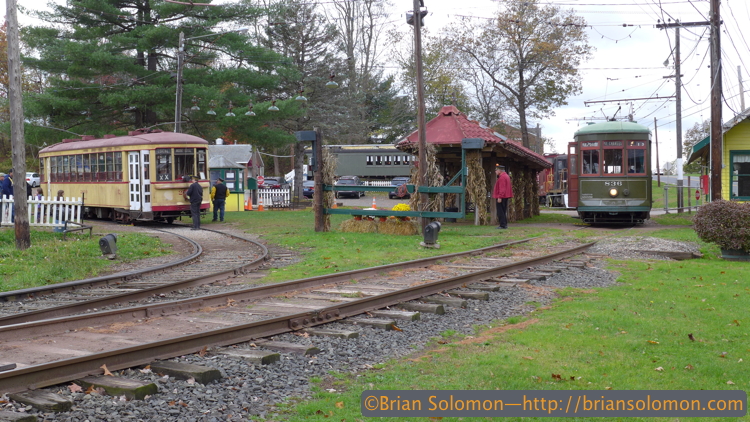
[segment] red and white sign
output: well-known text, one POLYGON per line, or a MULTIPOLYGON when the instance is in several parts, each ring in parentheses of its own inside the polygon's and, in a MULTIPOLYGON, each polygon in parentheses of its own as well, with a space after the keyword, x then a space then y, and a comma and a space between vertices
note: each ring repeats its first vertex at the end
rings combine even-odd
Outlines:
POLYGON ((699 200, 701 195, 700 192, 700 190, 696 190, 695 192, 695 196, 696 200, 699 200))
POLYGON ((257 183, 259 187, 263 184, 265 180, 264 181, 264 176, 258 176, 257 179, 257 183))

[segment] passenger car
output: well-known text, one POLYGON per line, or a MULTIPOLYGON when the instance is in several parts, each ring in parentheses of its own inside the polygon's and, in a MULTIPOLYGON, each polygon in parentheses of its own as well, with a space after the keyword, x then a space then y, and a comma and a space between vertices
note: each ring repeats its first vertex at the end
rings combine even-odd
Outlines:
POLYGON ((395 189, 388 193, 389 199, 404 198, 410 198, 410 194, 404 188, 400 193, 398 188, 403 185, 408 183, 410 179, 409 177, 396 177, 391 180, 391 185, 395 189))
POLYGON ((261 189, 288 189, 289 185, 283 178, 271 177, 265 177, 263 184, 258 187, 261 189))
POLYGON ((313 198, 314 190, 314 186, 315 182, 311 180, 307 180, 309 181, 303 181, 303 196, 307 198, 313 198))
POLYGON ((27 172, 26 175, 26 180, 31 186, 32 187, 36 187, 40 186, 40 175, 37 173, 31 172, 27 172))
MULTIPOLYGON (((363 184, 357 176, 341 176, 334 186, 359 186, 363 184)), ((361 198, 365 193, 361 191, 335 191, 335 198, 348 197, 361 198)))

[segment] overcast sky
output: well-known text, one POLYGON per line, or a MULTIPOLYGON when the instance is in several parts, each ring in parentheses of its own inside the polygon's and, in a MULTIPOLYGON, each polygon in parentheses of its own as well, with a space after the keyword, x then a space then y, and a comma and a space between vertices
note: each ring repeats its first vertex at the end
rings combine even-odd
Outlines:
MULTIPOLYGON (((676 92, 674 79, 663 78, 674 74, 674 61, 671 52, 675 44, 675 29, 661 30, 654 27, 659 21, 699 22, 709 20, 709 1, 705 0, 549 0, 544 3, 573 10, 587 21, 589 41, 595 48, 592 59, 582 65, 583 93, 568 100, 568 105, 555 110, 555 116, 540 122, 544 136, 554 139, 557 152, 564 152, 575 131, 589 119, 609 117, 621 106, 618 117, 632 113, 635 121, 653 129, 656 117, 661 163, 676 158, 675 100, 633 100, 629 99, 673 96, 676 92), (586 107, 584 102, 623 99, 619 102, 593 103, 586 107)), ((750 60, 750 34, 744 37, 739 28, 750 25, 750 0, 722 0, 721 12, 723 23, 721 35, 724 97, 723 120, 728 121, 741 108, 738 75, 738 65, 747 91, 750 81, 744 60, 750 60)), ((698 26, 680 29, 683 84, 682 107, 684 132, 695 124, 710 117, 710 57, 708 28, 698 26)), ((424 22, 433 35, 450 22, 459 21, 477 25, 496 15, 500 2, 488 0, 423 0, 429 13, 424 22)), ((392 24, 408 28, 403 19, 404 12, 411 9, 413 0, 391 0, 392 24)), ((45 7, 47 0, 21 0, 22 5, 30 8, 45 7)), ((5 8, 5 0, 0 0, 0 7, 5 8)))

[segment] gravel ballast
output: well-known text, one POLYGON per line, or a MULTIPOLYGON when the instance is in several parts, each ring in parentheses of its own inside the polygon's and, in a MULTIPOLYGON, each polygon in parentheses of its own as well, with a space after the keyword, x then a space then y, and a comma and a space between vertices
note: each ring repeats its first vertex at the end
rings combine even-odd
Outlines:
MULTIPOLYGON (((359 330, 360 338, 344 339, 321 337, 307 337, 290 333, 277 336, 272 340, 315 345, 322 352, 313 356, 283 354, 280 362, 262 366, 248 363, 240 358, 222 355, 213 350, 172 360, 215 367, 225 376, 222 380, 207 385, 175 379, 137 368, 118 371, 115 375, 155 382, 159 387, 159 393, 142 401, 126 401, 122 398, 101 395, 96 393, 71 392, 66 385, 51 387, 49 391, 65 395, 74 401, 73 411, 58 414, 38 412, 34 409, 12 402, 0 405, 0 410, 22 411, 37 415, 40 420, 81 422, 156 421, 246 421, 251 416, 274 418, 277 404, 293 398, 306 398, 310 396, 309 377, 325 378, 332 371, 355 373, 370 370, 373 366, 391 359, 408 356, 423 349, 428 342, 448 330, 467 335, 475 334, 474 326, 492 324, 512 316, 527 314, 535 309, 529 302, 547 304, 556 297, 554 289, 563 287, 588 288, 607 287, 616 283, 614 275, 594 264, 581 268, 571 268, 544 280, 517 286, 504 286, 497 292, 491 292, 489 301, 470 300, 466 309, 446 308, 446 315, 422 314, 419 321, 397 321, 399 331, 387 331, 337 322, 323 326, 330 329, 359 330)), ((639 237, 632 241, 603 242, 590 249, 591 253, 625 259, 643 259, 633 250, 650 249, 678 247, 674 242, 664 243, 659 239, 639 237), (643 247, 644 242, 651 242, 648 247, 643 247)), ((244 343, 229 347, 235 349, 256 349, 254 343, 244 343)), ((694 245, 681 244, 690 251, 697 250, 694 245)))

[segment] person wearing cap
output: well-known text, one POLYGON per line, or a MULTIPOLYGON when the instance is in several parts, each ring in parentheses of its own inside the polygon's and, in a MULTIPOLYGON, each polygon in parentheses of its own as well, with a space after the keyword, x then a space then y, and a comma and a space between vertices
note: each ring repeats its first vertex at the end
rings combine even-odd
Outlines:
POLYGON ((212 187, 210 195, 213 205, 213 218, 212 222, 216 222, 218 216, 222 223, 224 219, 226 199, 228 195, 228 188, 224 185, 224 181, 222 178, 218 178, 216 184, 212 187))
POLYGON ((500 165, 496 165, 495 172, 498 178, 494 186, 492 197, 496 199, 496 207, 498 222, 498 229, 507 229, 507 211, 509 199, 513 197, 512 186, 510 177, 505 171, 505 167, 500 165))
POLYGON ((200 208, 203 198, 203 189, 197 180, 199 180, 198 176, 192 175, 191 177, 192 183, 185 192, 185 196, 190 202, 191 217, 193 221, 193 226, 191 230, 200 230, 200 208))
MULTIPOLYGON (((0 183, 0 196, 10 197, 14 195, 13 186, 13 169, 9 169, 8 173, 4 179, 0 183)), ((15 213, 14 204, 5 205, 11 207, 11 222, 14 222, 14 217, 15 213)), ((4 208, 2 212, 7 212, 4 208)))

